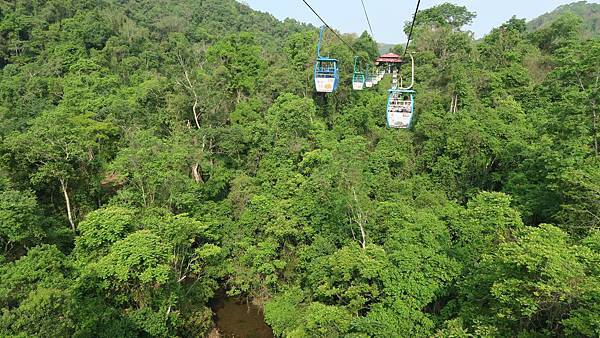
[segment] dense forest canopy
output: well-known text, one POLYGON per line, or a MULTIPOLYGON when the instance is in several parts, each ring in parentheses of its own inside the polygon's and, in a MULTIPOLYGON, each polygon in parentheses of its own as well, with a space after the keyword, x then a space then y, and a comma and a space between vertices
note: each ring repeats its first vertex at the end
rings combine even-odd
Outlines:
MULTIPOLYGON (((0 6, 0 336, 80 337, 205 336, 214 327, 210 301, 219 289, 260 306, 275 335, 290 337, 393 337, 398 336, 477 337, 600 336, 600 196, 599 117, 600 37, 579 15, 559 15, 534 26, 514 17, 478 41, 465 28, 477 14, 448 3, 420 11, 409 51, 415 55, 417 104, 414 127, 407 131, 386 128, 385 109, 389 77, 372 90, 352 91, 353 53, 331 33, 325 34, 324 53, 340 59, 341 85, 334 94, 315 94, 312 75, 318 29, 292 20, 281 21, 232 0, 1 0, 0 6)), ((364 58, 377 56, 378 46, 367 33, 343 35, 364 58)), ((576 8, 597 14, 597 5, 578 3, 576 8)))

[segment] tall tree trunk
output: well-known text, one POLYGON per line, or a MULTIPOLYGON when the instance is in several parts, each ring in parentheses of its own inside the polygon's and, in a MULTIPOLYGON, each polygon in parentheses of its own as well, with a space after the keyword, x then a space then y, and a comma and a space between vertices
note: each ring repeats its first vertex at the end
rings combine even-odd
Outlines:
POLYGON ((237 95, 236 102, 238 105, 241 101, 242 97, 242 93, 240 89, 237 90, 237 95))
POLYGON ((452 98, 450 108, 450 113, 456 113, 458 109, 458 94, 452 94, 452 98))
MULTIPOLYGON (((596 99, 593 99, 592 102, 593 123, 594 143, 595 150, 595 154, 598 158, 599 153, 598 134, 598 118, 597 103, 596 99)), ((600 77, 599 75, 597 75, 595 81, 595 83, 594 88, 598 88, 600 77)))
POLYGON ((594 141, 595 155, 598 156, 599 154, 599 148, 597 132, 597 118, 596 113, 594 113, 594 117, 593 130, 594 135, 593 137, 594 141))
POLYGON ((459 94, 455 95, 455 101, 454 112, 455 114, 458 110, 458 95, 459 94))
POLYGON ((194 91, 194 98, 193 111, 195 122, 198 129, 200 129, 199 115, 197 111, 198 99, 198 98, 194 91))
POLYGON ((596 158, 599 154, 598 133, 598 116, 595 103, 592 105, 593 123, 593 137, 594 147, 596 158))
MULTIPOLYGON (((365 221, 366 223, 366 218, 363 213, 360 206, 354 187, 352 187, 352 191, 354 200, 356 203, 357 207, 357 211, 355 214, 355 220, 359 227, 361 235, 361 239, 360 242, 362 250, 366 249, 366 233, 364 227, 365 221)), ((354 207, 353 209, 351 205, 351 208, 354 214, 354 207)))
POLYGON ((191 166, 192 175, 196 183, 204 183, 202 176, 199 169, 199 163, 195 163, 195 164, 191 166))
POLYGON ((192 94, 194 99, 194 103, 192 108, 195 122, 197 128, 200 129, 200 123, 199 114, 197 110, 198 105, 199 103, 199 99, 194 86, 191 81, 189 77, 189 75, 184 63, 183 59, 179 53, 178 54, 178 59, 184 73, 184 77, 185 77, 187 83, 186 87, 189 89, 192 94))
POLYGON ((59 178, 59 179, 64 196, 67 210, 68 218, 72 231, 74 232, 76 231, 75 222, 74 224, 72 213, 70 199, 68 194, 67 185, 66 181, 62 178, 59 178))
POLYGON ((361 242, 361 246, 363 250, 366 249, 366 234, 363 226, 362 221, 359 223, 361 234, 361 238, 362 238, 361 242))

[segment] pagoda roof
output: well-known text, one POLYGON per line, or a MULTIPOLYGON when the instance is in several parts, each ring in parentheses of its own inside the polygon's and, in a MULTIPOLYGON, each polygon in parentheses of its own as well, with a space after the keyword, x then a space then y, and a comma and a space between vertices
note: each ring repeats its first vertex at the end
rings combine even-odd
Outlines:
POLYGON ((388 53, 380 56, 376 61, 378 63, 401 63, 403 62, 400 56, 394 53, 388 53))

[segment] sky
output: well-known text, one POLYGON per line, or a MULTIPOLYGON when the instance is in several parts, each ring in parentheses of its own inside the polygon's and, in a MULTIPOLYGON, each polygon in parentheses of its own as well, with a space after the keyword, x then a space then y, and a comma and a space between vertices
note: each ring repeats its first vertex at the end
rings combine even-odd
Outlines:
MULTIPOLYGON (((519 18, 532 19, 552 10, 560 5, 573 2, 576 0, 421 0, 420 9, 425 9, 445 2, 449 2, 466 7, 477 14, 473 24, 467 28, 475 33, 476 38, 480 38, 515 15, 519 18)), ((381 43, 389 43, 393 44, 404 43, 406 38, 402 30, 404 23, 412 18, 417 0, 364 0, 376 40, 381 43)), ((360 0, 306 0, 323 18, 332 27, 344 33, 361 33, 368 28, 360 0)), ((302 22, 311 23, 319 27, 321 23, 301 0, 239 0, 257 10, 270 13, 280 20, 290 17, 302 22)), ((587 0, 591 3, 600 3, 600 0, 587 0)))

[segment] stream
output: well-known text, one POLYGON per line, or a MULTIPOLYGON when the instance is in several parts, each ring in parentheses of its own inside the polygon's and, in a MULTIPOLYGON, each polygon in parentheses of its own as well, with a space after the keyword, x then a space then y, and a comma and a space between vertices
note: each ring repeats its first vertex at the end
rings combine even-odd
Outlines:
POLYGON ((265 322, 263 313, 261 309, 250 302, 246 302, 237 298, 231 298, 226 296, 224 291, 220 291, 214 301, 212 308, 216 316, 215 321, 218 332, 218 337, 229 338, 274 338, 272 330, 265 322))

